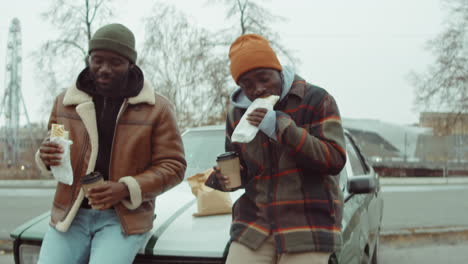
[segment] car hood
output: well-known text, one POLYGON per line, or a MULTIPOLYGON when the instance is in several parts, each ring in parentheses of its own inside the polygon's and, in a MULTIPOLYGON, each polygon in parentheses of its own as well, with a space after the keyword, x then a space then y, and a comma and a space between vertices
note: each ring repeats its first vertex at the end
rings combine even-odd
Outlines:
MULTIPOLYGON (((216 258, 223 257, 227 245, 229 241, 229 231, 232 218, 231 214, 196 217, 192 215, 197 212, 197 201, 191 190, 187 180, 183 182, 160 196, 156 200, 156 217, 146 245, 140 250, 140 254, 159 256, 211 257, 216 258)), ((49 214, 44 214, 35 219, 35 223, 22 226, 25 229, 19 235, 22 240, 42 240, 45 234, 50 219, 49 214)), ((244 191, 240 190, 235 192, 230 193, 232 201, 236 200, 241 196, 244 191)))
MULTIPOLYGON (((231 214, 196 217, 192 215, 197 212, 197 201, 192 193, 188 182, 184 181, 173 189, 159 197, 156 202, 156 211, 157 217, 154 223, 153 233, 148 242, 145 249, 145 254, 168 256, 214 257, 222 257, 229 239, 229 231, 232 218, 231 214)), ((243 192, 243 190, 230 193, 232 201, 235 201, 243 192)))

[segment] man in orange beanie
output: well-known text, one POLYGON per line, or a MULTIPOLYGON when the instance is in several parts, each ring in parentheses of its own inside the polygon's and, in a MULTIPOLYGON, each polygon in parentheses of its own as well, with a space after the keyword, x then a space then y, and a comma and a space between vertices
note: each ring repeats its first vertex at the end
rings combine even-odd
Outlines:
MULTIPOLYGON (((231 95, 231 102, 226 124, 226 151, 237 151, 240 158, 242 184, 240 188, 245 188, 245 192, 233 206, 233 220, 230 233, 232 241, 226 263, 328 263, 331 254, 341 247, 341 224, 343 205, 343 199, 339 184, 338 174, 344 166, 346 159, 344 135, 339 112, 334 99, 326 90, 307 83, 289 67, 281 65, 275 53, 267 40, 256 34, 241 35, 231 45, 229 53, 231 75, 240 88, 231 95), (250 143, 231 143, 231 135, 248 107, 255 99, 277 94, 280 98, 272 110, 258 108, 248 114, 247 119, 250 124, 259 128, 259 132, 250 143)), ((208 186, 225 191, 235 190, 226 188, 230 183, 227 177, 221 174, 219 168, 215 166, 215 171, 206 182, 208 186)))

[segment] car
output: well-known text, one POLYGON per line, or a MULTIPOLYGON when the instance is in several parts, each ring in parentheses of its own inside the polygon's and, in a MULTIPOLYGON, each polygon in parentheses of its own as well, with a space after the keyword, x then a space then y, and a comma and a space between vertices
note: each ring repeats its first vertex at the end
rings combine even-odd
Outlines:
MULTIPOLYGON (((153 228, 147 242, 137 255, 134 263, 225 263, 227 253, 229 246, 229 232, 231 221, 231 214, 194 217, 193 214, 197 212, 197 202, 187 181, 185 181, 158 197, 156 203, 156 216, 153 228)), ((341 251, 332 253, 329 263, 378 263, 379 239, 383 210, 383 200, 380 191, 379 177, 365 158, 349 132, 345 131, 347 154, 347 161, 345 167, 339 174, 341 187, 344 195, 344 208, 342 224, 343 245, 341 251)), ((221 126, 207 126, 185 130, 182 136, 188 165, 185 179, 214 166, 217 155, 224 152, 225 129, 221 126)), ((46 212, 16 228, 10 235, 14 240, 14 253, 15 263, 24 264, 36 263, 42 241, 48 226, 50 213, 46 212)), ((243 190, 238 190, 229 194, 233 201, 242 195, 243 190)))

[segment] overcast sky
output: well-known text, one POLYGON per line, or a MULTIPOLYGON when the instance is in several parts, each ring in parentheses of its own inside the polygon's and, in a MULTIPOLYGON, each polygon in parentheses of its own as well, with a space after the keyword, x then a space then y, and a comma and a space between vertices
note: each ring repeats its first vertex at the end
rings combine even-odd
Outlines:
MULTIPOLYGON (((375 119, 400 124, 410 124, 418 121, 419 113, 413 110, 414 89, 406 79, 410 70, 423 71, 434 59, 425 49, 426 42, 442 30, 442 19, 444 14, 441 10, 440 0, 292 0, 272 0, 263 2, 269 10, 286 18, 284 22, 274 25, 281 37, 280 41, 303 61, 297 69, 298 73, 309 82, 323 87, 335 97, 343 117, 375 119)), ((28 55, 37 48, 50 36, 53 29, 41 20, 39 14, 48 8, 51 0, 0 0, 0 97, 4 95, 5 55, 8 29, 13 18, 18 17, 21 21, 23 45, 23 82, 22 89, 30 117, 34 121, 47 119, 39 113, 41 91, 36 87, 33 71, 34 67, 28 55)), ((223 23, 224 15, 219 7, 206 6, 206 0, 165 0, 174 4, 180 9, 190 16, 192 22, 212 30, 223 23)), ((154 0, 138 0, 128 1, 122 0, 124 3, 114 21, 124 23, 134 31, 137 39, 137 46, 143 42, 141 17, 149 15, 154 0)))

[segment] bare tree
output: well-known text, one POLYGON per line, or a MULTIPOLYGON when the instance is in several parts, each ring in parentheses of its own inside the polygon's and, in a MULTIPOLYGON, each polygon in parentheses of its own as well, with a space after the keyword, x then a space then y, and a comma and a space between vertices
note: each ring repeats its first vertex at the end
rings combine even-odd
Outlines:
POLYGON ((438 36, 428 42, 428 49, 432 52, 435 57, 434 63, 427 68, 425 72, 420 73, 410 72, 410 81, 416 88, 416 94, 415 105, 420 111, 447 112, 457 113, 457 115, 446 115, 451 118, 444 123, 450 126, 457 121, 460 114, 468 113, 468 1, 464 0, 444 0, 444 4, 448 12, 445 21, 445 28, 438 36))
POLYGON ((36 62, 36 71, 37 79, 41 80, 40 84, 47 95, 44 107, 44 111, 50 111, 51 104, 51 100, 57 95, 59 91, 69 86, 73 81, 76 76, 77 72, 83 68, 87 54, 87 46, 94 29, 114 15, 110 5, 113 2, 109 0, 82 0, 78 1, 68 0, 54 0, 48 10, 41 14, 43 19, 48 22, 57 30, 58 38, 49 40, 42 45, 32 55, 36 62))
POLYGON ((273 23, 285 21, 285 18, 274 14, 264 6, 258 3, 262 1, 244 0, 209 0, 208 3, 217 3, 226 7, 226 18, 234 22, 229 27, 220 31, 217 38, 224 40, 217 43, 227 45, 231 44, 234 39, 240 35, 251 33, 259 34, 268 39, 275 50, 286 59, 285 63, 292 65, 296 65, 299 63, 299 59, 293 56, 292 52, 281 44, 281 37, 272 27, 273 23))
MULTIPOLYGON (((211 46, 217 47, 217 53, 222 62, 227 75, 225 84, 218 86, 217 92, 214 96, 216 102, 223 102, 226 107, 229 105, 229 95, 235 88, 227 66, 229 65, 228 52, 230 44, 240 35, 252 33, 258 34, 268 39, 272 46, 279 56, 284 58, 283 64, 295 67, 300 63, 300 60, 294 56, 292 52, 281 44, 281 38, 277 32, 272 28, 275 22, 281 22, 286 20, 283 17, 276 15, 271 12, 264 6, 258 3, 262 1, 244 0, 208 0, 207 3, 211 3, 223 5, 226 9, 226 16, 227 20, 233 22, 229 25, 212 36, 211 46)), ((225 116, 224 111, 221 115, 225 116)))
POLYGON ((231 1, 217 0, 228 7, 227 15, 228 19, 239 15, 240 24, 234 23, 230 26, 215 33, 211 33, 206 30, 192 26, 185 15, 169 5, 160 2, 156 2, 150 16, 145 19, 145 37, 144 46, 139 64, 145 72, 145 78, 149 79, 155 85, 155 89, 167 97, 175 104, 177 117, 179 125, 183 128, 202 125, 223 123, 226 116, 226 110, 229 104, 229 95, 235 88, 229 70, 228 52, 229 46, 239 34, 252 33, 258 33, 269 39, 275 49, 293 62, 295 61, 288 51, 277 43, 279 38, 269 26, 274 21, 281 18, 272 14, 266 9, 252 1, 241 0, 231 1))
POLYGON ((223 89, 228 74, 222 65, 222 60, 213 55, 213 48, 209 43, 210 36, 207 31, 193 27, 188 21, 184 14, 178 11, 174 7, 158 2, 154 7, 150 17, 145 18, 145 35, 144 46, 139 64, 145 72, 145 78, 150 80, 156 91, 166 96, 175 104, 177 119, 181 128, 215 123, 219 122, 217 118, 220 112, 224 112, 224 104, 219 104, 214 94, 223 89))

